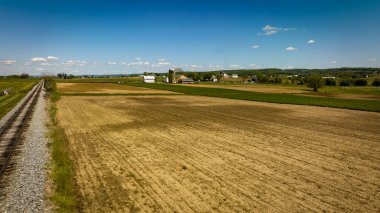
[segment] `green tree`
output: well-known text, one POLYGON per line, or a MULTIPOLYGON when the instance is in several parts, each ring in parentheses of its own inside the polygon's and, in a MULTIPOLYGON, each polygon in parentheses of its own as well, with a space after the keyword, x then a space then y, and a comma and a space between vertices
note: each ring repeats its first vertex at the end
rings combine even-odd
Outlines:
POLYGON ((374 79, 374 81, 372 82, 372 86, 378 86, 376 87, 380 86, 380 78, 378 78, 374 79))
POLYGON ((321 88, 323 83, 323 79, 319 76, 309 76, 307 79, 307 85, 308 87, 313 89, 314 92, 317 92, 319 88, 321 88))
POLYGON ((242 77, 241 75, 243 82, 241 83, 245 83, 248 78, 248 74, 244 73, 243 75, 242 73, 242 77))
POLYGON ((354 85, 357 86, 366 86, 368 82, 366 80, 362 79, 358 79, 354 81, 354 85))
POLYGON ((336 86, 336 80, 332 78, 326 78, 325 81, 325 85, 328 86, 336 86))

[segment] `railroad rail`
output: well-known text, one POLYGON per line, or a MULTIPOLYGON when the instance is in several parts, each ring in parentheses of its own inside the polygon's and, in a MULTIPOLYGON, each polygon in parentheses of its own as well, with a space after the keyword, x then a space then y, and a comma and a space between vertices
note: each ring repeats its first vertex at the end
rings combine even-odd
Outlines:
POLYGON ((43 84, 41 80, 32 90, 32 91, 20 106, 2 127, 0 127, 0 180, 7 169, 8 165, 9 165, 15 150, 22 138, 23 133, 26 127, 30 117, 36 104, 41 91, 43 84))

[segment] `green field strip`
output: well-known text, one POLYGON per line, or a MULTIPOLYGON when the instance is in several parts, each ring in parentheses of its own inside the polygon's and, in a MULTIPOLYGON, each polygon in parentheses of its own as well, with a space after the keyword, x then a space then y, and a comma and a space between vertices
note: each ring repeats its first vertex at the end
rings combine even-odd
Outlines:
POLYGON ((218 88, 194 87, 177 85, 163 84, 155 84, 133 83, 127 84, 132 86, 163 90, 183 93, 185 94, 203 96, 216 97, 234 99, 243 100, 264 102, 284 104, 307 105, 347 109, 367 111, 380 112, 380 101, 376 100, 367 100, 347 99, 323 97, 300 96, 289 94, 283 94, 263 93, 230 89, 218 88))

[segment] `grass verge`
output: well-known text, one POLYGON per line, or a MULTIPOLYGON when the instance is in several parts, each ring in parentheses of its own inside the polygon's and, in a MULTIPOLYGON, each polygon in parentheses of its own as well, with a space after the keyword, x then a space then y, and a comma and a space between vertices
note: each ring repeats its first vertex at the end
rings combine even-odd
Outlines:
POLYGON ((52 177, 54 184, 53 193, 51 199, 54 203, 57 208, 57 212, 78 212, 78 204, 76 200, 76 196, 74 175, 73 164, 70 158, 69 152, 68 141, 63 129, 60 126, 56 117, 57 110, 56 103, 59 100, 60 96, 58 92, 56 92, 55 84, 53 82, 53 89, 50 94, 51 100, 50 110, 51 122, 49 126, 51 143, 50 144, 52 159, 52 177))
POLYGON ((183 93, 185 94, 215 97, 234 99, 254 101, 274 103, 285 104, 308 105, 337 108, 357 110, 367 111, 380 112, 380 101, 374 100, 366 100, 344 99, 336 98, 320 97, 304 96, 300 96, 289 94, 257 93, 259 92, 246 91, 229 89, 219 88, 197 87, 193 87, 177 85, 163 84, 155 84, 133 83, 128 84, 128 85, 147 88, 164 90, 183 93))

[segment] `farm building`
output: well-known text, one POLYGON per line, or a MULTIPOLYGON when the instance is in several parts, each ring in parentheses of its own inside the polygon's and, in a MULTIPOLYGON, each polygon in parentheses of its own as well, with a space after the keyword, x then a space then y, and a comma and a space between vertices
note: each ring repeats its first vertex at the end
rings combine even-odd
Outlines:
POLYGON ((181 68, 173 68, 175 69, 170 69, 169 72, 168 76, 169 78, 169 83, 176 83, 176 73, 179 72, 183 72, 181 68))
POLYGON ((213 75, 210 80, 214 82, 218 82, 218 80, 216 76, 214 75, 213 75))
POLYGON ((227 74, 223 72, 220 72, 221 79, 222 78, 228 78, 231 77, 227 74))
POLYGON ((8 95, 13 93, 13 88, 8 88, 2 91, 0 91, 0 96, 8 95))
POLYGON ((155 83, 155 76, 143 76, 144 80, 143 78, 144 83, 155 83))
POLYGON ((181 75, 177 80, 178 83, 185 84, 192 84, 194 83, 193 79, 189 78, 185 77, 187 76, 181 75))
POLYGON ((238 78, 238 74, 232 74, 231 77, 234 78, 238 78))
POLYGON ((185 84, 193 84, 194 83, 193 79, 187 78, 183 79, 179 79, 178 82, 178 83, 185 84))

